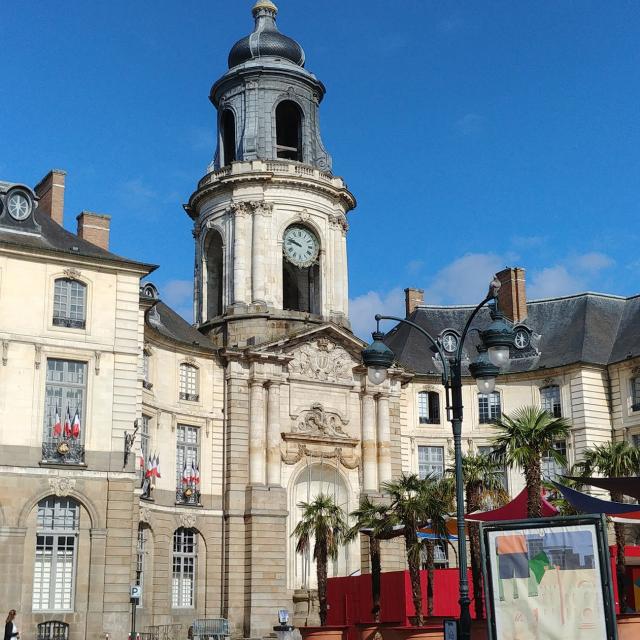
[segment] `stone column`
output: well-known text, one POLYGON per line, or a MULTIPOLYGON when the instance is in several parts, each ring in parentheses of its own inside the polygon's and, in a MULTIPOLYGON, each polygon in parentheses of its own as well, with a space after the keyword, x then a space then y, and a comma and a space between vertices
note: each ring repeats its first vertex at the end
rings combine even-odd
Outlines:
POLYGON ((249 436, 249 478, 250 484, 265 484, 265 461, 266 435, 264 393, 263 381, 259 380, 252 380, 250 383, 250 413, 249 436))
POLYGON ((392 480, 391 461, 391 453, 390 449, 391 443, 389 409, 389 397, 385 394, 380 394, 377 398, 377 442, 378 464, 378 480, 380 484, 392 480))
POLYGON ((231 210, 234 215, 233 265, 233 304, 242 304, 247 302, 246 282, 247 246, 248 235, 247 231, 248 209, 247 203, 238 202, 231 204, 231 210))
POLYGON ((374 398, 369 392, 365 392, 362 396, 362 449, 363 471, 363 488, 364 492, 378 492, 377 477, 377 468, 376 434, 375 415, 375 403, 374 398))
POLYGON ((252 287, 251 298, 253 303, 259 303, 264 304, 266 301, 266 271, 265 267, 266 259, 266 253, 269 245, 267 241, 267 219, 272 212, 273 204, 262 201, 252 202, 253 213, 252 260, 252 287))
POLYGON ((281 437, 280 414, 280 383, 274 381, 270 383, 268 391, 267 428, 267 484, 270 486, 280 486, 281 482, 281 464, 280 441, 281 437))

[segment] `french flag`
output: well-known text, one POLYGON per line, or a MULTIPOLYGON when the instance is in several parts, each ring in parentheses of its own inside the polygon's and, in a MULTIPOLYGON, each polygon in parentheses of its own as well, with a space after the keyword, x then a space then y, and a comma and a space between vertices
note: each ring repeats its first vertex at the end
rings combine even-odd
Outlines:
POLYGON ((67 408, 66 417, 65 416, 64 427, 64 436, 68 439, 71 435, 71 418, 69 410, 69 408, 67 408))
POLYGON ((73 438, 77 439, 79 437, 80 433, 80 421, 78 412, 76 410, 74 417, 71 429, 71 433, 73 437, 73 438))
POLYGON ((53 427, 53 435, 54 437, 58 437, 61 435, 62 431, 62 425, 61 420, 58 409, 56 406, 55 415, 55 419, 53 427))

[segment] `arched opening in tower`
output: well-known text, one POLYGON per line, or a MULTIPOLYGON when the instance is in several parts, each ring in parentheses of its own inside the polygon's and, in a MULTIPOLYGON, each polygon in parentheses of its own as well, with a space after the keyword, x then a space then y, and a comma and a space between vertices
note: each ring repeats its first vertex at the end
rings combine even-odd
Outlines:
POLYGON ((222 140, 223 156, 221 166, 225 166, 236 160, 236 147, 235 124, 235 118, 233 112, 229 109, 225 109, 222 114, 221 120, 222 140))
POLYGON ((316 263, 308 267, 298 267, 285 260, 283 262, 283 307, 287 310, 299 311, 318 314, 320 306, 319 301, 320 288, 319 265, 316 263))
POLYGON ((207 235, 205 251, 206 259, 206 273, 207 277, 206 288, 206 301, 207 319, 223 314, 223 242, 220 233, 215 230, 211 230, 207 235))
POLYGON ((298 105, 294 101, 286 100, 279 103, 276 109, 276 154, 277 158, 303 162, 302 151, 302 114, 298 105))

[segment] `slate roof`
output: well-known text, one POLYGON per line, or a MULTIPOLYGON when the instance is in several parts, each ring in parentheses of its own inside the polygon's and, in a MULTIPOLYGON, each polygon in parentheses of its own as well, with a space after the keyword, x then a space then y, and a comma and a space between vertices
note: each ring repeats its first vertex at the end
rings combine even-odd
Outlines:
MULTIPOLYGON (((601 365, 609 364, 640 355, 640 295, 628 298, 594 293, 583 294, 527 302, 528 315, 522 325, 531 330, 531 346, 524 350, 512 349, 510 365, 505 374, 548 369, 580 362, 601 365)), ((400 323, 386 335, 385 342, 394 352, 399 363, 406 368, 417 373, 434 374, 442 371, 439 360, 419 331, 400 323)), ((461 306, 450 307, 425 305, 417 308, 409 318, 436 338, 448 329, 461 333, 465 322, 473 307, 461 306)), ((465 343, 465 358, 475 359, 479 337, 477 332, 471 331, 465 343)), ((489 310, 484 308, 471 326, 483 329, 491 322, 489 310)))
MULTIPOLYGON (((87 241, 68 231, 54 221, 47 215, 38 212, 37 207, 33 214, 35 222, 40 226, 40 233, 18 233, 0 226, 0 244, 5 244, 45 251, 92 258, 140 267, 148 273, 155 270, 158 266, 143 263, 125 258, 103 249, 87 241)), ((13 183, 0 181, 0 194, 5 192, 15 184, 13 183)))
POLYGON ((148 325, 162 335, 173 341, 184 344, 189 346, 210 351, 215 351, 216 347, 207 337, 202 334, 171 308, 161 301, 152 306, 146 314, 145 320, 148 325))

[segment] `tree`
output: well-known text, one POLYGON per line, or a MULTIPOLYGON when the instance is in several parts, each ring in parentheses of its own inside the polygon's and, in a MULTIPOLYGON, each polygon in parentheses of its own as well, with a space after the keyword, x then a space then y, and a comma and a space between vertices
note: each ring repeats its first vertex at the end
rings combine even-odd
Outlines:
POLYGON ((372 613, 375 623, 380 622, 380 593, 381 571, 381 540, 390 537, 392 533, 392 526, 388 506, 381 504, 375 504, 366 496, 360 499, 359 508, 350 514, 355 521, 348 533, 347 540, 355 539, 364 528, 369 540, 369 550, 371 569, 372 607, 372 613))
MULTIPOLYGON (((467 513, 504 505, 510 499, 503 485, 504 466, 494 455, 477 453, 469 453, 462 456, 462 469, 467 513)), ((479 525, 475 522, 467 522, 469 538, 473 589, 476 617, 480 619, 484 618, 482 592, 482 579, 479 525)), ((455 476, 455 468, 449 468, 446 472, 455 476)))
POLYGON ((542 483, 541 463, 543 455, 549 457, 559 464, 566 466, 566 458, 553 447, 556 442, 567 438, 570 431, 570 423, 564 418, 556 418, 547 411, 537 406, 526 406, 517 410, 510 416, 505 415, 496 420, 497 434, 493 440, 494 456, 509 466, 518 465, 524 472, 528 495, 527 506, 527 514, 529 518, 538 518, 542 515, 540 498, 542 483))
POLYGON ((435 498, 429 492, 429 485, 434 482, 435 478, 429 476, 422 480, 415 474, 402 474, 399 479, 384 483, 382 487, 384 492, 390 497, 390 523, 399 527, 398 535, 402 535, 404 538, 411 583, 416 622, 419 627, 423 624, 422 593, 420 582, 420 567, 421 545, 417 535, 418 529, 427 524, 429 518, 430 502, 435 498))
MULTIPOLYGON (((584 452, 582 460, 575 465, 581 476, 586 477, 591 476, 594 472, 606 477, 627 477, 640 474, 640 451, 625 441, 609 442, 594 447, 584 452)), ((617 552, 616 564, 618 588, 621 610, 625 610, 627 605, 625 590, 625 525, 621 523, 614 523, 617 552)), ((623 502, 624 494, 614 491, 610 491, 610 499, 616 502, 623 502)))
POLYGON ((345 542, 349 528, 342 508, 336 505, 332 498, 321 493, 310 502, 301 502, 297 505, 302 509, 302 516, 292 534, 297 540, 296 552, 301 553, 307 552, 314 540, 313 557, 316 562, 320 621, 322 626, 326 625, 327 611, 327 571, 329 559, 335 560, 340 546, 345 542))

